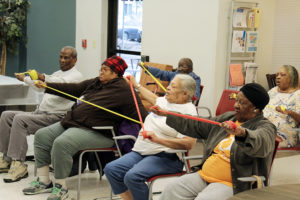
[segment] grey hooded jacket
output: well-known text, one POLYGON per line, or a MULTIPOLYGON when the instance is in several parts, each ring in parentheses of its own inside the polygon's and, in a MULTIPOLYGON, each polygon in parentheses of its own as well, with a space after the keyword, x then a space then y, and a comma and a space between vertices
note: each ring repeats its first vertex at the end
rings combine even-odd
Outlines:
MULTIPOLYGON (((235 141, 232 145, 230 157, 232 180, 234 194, 250 189, 250 183, 247 183, 237 180, 238 177, 246 177, 254 175, 262 176, 266 177, 265 185, 268 185, 268 177, 272 160, 273 154, 275 148, 276 128, 268 119, 264 118, 262 112, 261 114, 252 119, 245 122, 241 125, 246 129, 246 138, 235 137, 235 141)), ((181 133, 185 135, 205 140, 204 155, 202 162, 202 165, 212 153, 217 144, 226 137, 227 133, 224 129, 219 126, 193 120, 183 118, 171 115, 167 115, 167 124, 181 133)), ((219 122, 228 121, 226 120, 236 121, 234 112, 228 112, 211 119, 219 122)))

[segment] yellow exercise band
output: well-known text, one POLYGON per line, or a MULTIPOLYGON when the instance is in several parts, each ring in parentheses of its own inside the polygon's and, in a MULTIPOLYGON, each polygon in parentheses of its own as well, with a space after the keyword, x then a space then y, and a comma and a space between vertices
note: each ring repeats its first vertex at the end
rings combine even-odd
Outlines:
POLYGON ((52 90, 65 95, 78 100, 93 106, 104 110, 108 112, 112 113, 119 116, 132 121, 136 123, 140 124, 140 122, 136 120, 126 116, 113 111, 108 109, 95 104, 85 100, 78 98, 74 96, 61 91, 51 87, 47 86, 46 87, 52 90))
POLYGON ((164 87, 152 74, 144 67, 144 63, 142 62, 140 63, 142 67, 153 79, 166 93, 166 89, 164 87))
POLYGON ((17 75, 24 74, 29 74, 29 76, 30 76, 32 80, 37 80, 38 78, 38 74, 36 70, 31 70, 29 71, 20 73, 16 73, 17 75))

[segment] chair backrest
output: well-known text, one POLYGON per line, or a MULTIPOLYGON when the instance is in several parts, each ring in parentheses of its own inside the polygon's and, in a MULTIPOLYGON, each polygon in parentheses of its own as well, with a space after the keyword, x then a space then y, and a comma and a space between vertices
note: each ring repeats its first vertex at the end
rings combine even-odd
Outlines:
MULTIPOLYGON (((150 75, 145 74, 145 70, 142 70, 141 74, 140 83, 141 85, 154 93, 159 94, 161 94, 158 96, 161 96, 166 93, 165 92, 165 91, 157 85, 150 75)), ((172 71, 173 66, 171 65, 148 62, 145 62, 145 64, 162 70, 168 71, 172 71)), ((142 98, 141 97, 142 103, 147 111, 149 111, 150 107, 152 106, 149 102, 142 98)), ((166 88, 168 85, 169 84, 168 81, 161 81, 160 79, 156 79, 159 80, 162 85, 166 88)))
MULTIPOLYGON (((154 82, 154 81, 151 76, 147 75, 145 72, 145 70, 142 70, 141 74, 140 83, 143 87, 145 87, 151 91, 154 92, 156 89, 156 85, 151 84, 151 85, 146 84, 150 82, 154 82)), ((149 62, 145 62, 145 64, 150 66, 153 67, 166 71, 172 71, 173 66, 172 65, 156 63, 149 62)), ((168 87, 168 81, 162 81, 159 79, 158 79, 166 89, 167 85, 168 87)), ((158 87, 157 92, 164 93, 165 93, 163 89, 159 88, 158 87)))
POLYGON ((266 76, 269 88, 270 89, 276 86, 276 74, 266 74, 266 76))
POLYGON ((200 85, 200 94, 199 99, 197 99, 194 103, 195 106, 197 107, 199 103, 201 97, 204 87, 203 85, 200 85))
POLYGON ((218 105, 216 111, 216 116, 217 116, 226 112, 230 111, 234 111, 234 105, 235 101, 234 100, 229 98, 230 94, 234 93, 236 94, 239 92, 235 90, 231 90, 225 89, 223 92, 218 105))
POLYGON ((279 149, 278 148, 280 142, 276 137, 275 144, 275 148, 273 154, 271 163, 270 168, 270 170, 268 176, 268 185, 269 185, 271 184, 272 168, 274 160, 279 149))
MULTIPOLYGON (((126 119, 121 123, 117 133, 117 136, 132 136, 135 138, 137 138, 141 127, 140 125, 134 122, 133 122, 126 119)), ((113 136, 114 141, 115 139, 115 144, 118 144, 120 151, 122 154, 123 155, 129 152, 130 152, 134 145, 135 141, 131 137, 127 139, 122 139, 122 137, 119 137, 113 136), (118 139, 119 138, 121 139, 118 139)))

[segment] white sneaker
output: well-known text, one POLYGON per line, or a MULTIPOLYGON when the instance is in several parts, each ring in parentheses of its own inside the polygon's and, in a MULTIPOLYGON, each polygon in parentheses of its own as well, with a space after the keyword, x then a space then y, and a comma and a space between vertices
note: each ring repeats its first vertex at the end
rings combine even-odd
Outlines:
POLYGON ((15 182, 27 177, 28 177, 27 165, 22 163, 23 162, 17 161, 12 161, 12 163, 7 175, 4 179, 4 182, 8 183, 13 182, 15 182))
POLYGON ((3 157, 0 157, 0 173, 7 173, 9 171, 10 167, 10 163, 4 160, 3 157))

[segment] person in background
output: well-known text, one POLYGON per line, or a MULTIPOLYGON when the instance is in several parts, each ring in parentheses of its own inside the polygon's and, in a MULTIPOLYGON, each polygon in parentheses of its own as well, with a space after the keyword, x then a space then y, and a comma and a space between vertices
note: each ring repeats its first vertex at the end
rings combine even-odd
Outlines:
MULTIPOLYGON (((72 156, 82 149, 111 147, 115 144, 110 133, 106 131, 96 131, 91 127, 98 126, 113 126, 115 129, 119 127, 124 118, 104 110, 81 101, 77 99, 76 103, 61 121, 47 127, 38 130, 35 135, 34 142, 34 152, 38 178, 32 182, 30 187, 23 189, 23 194, 30 195, 44 193, 52 193, 46 200, 56 200, 67 199, 69 195, 66 180, 71 171, 73 162, 72 156), (52 163, 54 170, 55 185, 53 185, 49 175, 49 165, 52 163)), ((127 66, 126 62, 120 56, 112 56, 103 62, 98 77, 78 83, 57 83, 39 82, 35 84, 39 87, 46 88, 45 92, 66 97, 62 94, 48 88, 48 86, 71 95, 132 118, 139 119, 131 90, 128 84, 122 77, 127 66)), ((147 113, 141 103, 140 98, 136 95, 142 118, 146 117, 147 113)))
MULTIPOLYGON (((156 175, 182 172, 183 164, 179 159, 176 153, 172 153, 172 149, 184 149, 189 150, 196 144, 196 139, 183 135, 166 125, 166 118, 152 113, 147 116, 144 124, 148 138, 143 138, 141 132, 131 152, 114 161, 108 163, 104 169, 104 172, 113 190, 114 194, 118 194, 124 199, 128 200, 132 199, 137 200, 148 200, 148 195, 149 191, 145 181, 156 175)), ((138 89, 142 96, 154 105, 157 105, 165 109, 191 115, 195 115, 197 114, 195 106, 191 102, 195 89, 195 82, 189 75, 179 74, 181 75, 176 75, 167 88, 166 96, 162 97, 158 97, 150 91, 135 82, 133 76, 131 79, 135 88, 138 89)))
MULTIPOLYGON (((64 98, 49 94, 45 94, 38 108, 33 112, 11 111, 6 111, 2 113, 0 120, 0 151, 4 155, 0 157, 0 173, 8 173, 3 182, 13 182, 18 181, 28 176, 27 165, 24 163, 28 147, 26 136, 33 134, 39 129, 47 126, 61 120, 65 116, 66 112, 70 110, 73 102, 64 98)), ((61 49, 59 58, 60 70, 55 72, 51 75, 49 75, 38 73, 38 80, 50 82, 54 82, 69 83, 82 81, 83 77, 81 73, 74 67, 77 60, 77 53, 75 48, 68 46, 66 46, 61 49)), ((23 81, 32 87, 34 85, 34 81, 30 77, 23 74, 16 74, 15 75, 18 80, 23 81)))
MULTIPOLYGON (((171 115, 167 115, 167 125, 173 128, 177 131, 185 135, 205 140, 205 147, 202 162, 202 168, 197 172, 181 176, 165 187, 160 199, 165 200, 198 200, 202 199, 209 200, 226 200, 234 194, 250 189, 250 183, 238 181, 237 177, 248 177, 254 175, 262 176, 266 177, 265 185, 268 185, 268 176, 275 146, 276 128, 269 120, 264 117, 262 111, 269 101, 269 97, 267 91, 260 85, 256 83, 251 83, 243 86, 238 94, 234 106, 235 112, 227 112, 211 119, 222 124, 216 125, 188 119, 183 118, 171 115), (236 126, 234 126, 227 120, 234 122, 236 126)), ((166 114, 155 109, 151 110, 159 115, 165 116, 166 114)))
POLYGON ((167 81, 171 82, 177 74, 187 74, 189 75, 195 80, 196 84, 196 90, 194 95, 198 100, 200 97, 200 91, 201 81, 200 77, 196 75, 193 71, 193 63, 191 59, 189 58, 181 58, 179 61, 177 70, 174 72, 161 70, 157 68, 152 67, 144 64, 144 66, 154 77, 158 78, 163 81, 167 81))
POLYGON ((278 131, 278 136, 283 140, 279 143, 279 147, 292 147, 296 145, 299 140, 298 133, 294 128, 299 128, 300 120, 300 100, 299 79, 298 72, 296 68, 290 65, 283 65, 276 74, 276 87, 272 88, 268 93, 270 97, 270 101, 264 110, 264 116, 270 120, 277 127, 278 131))

